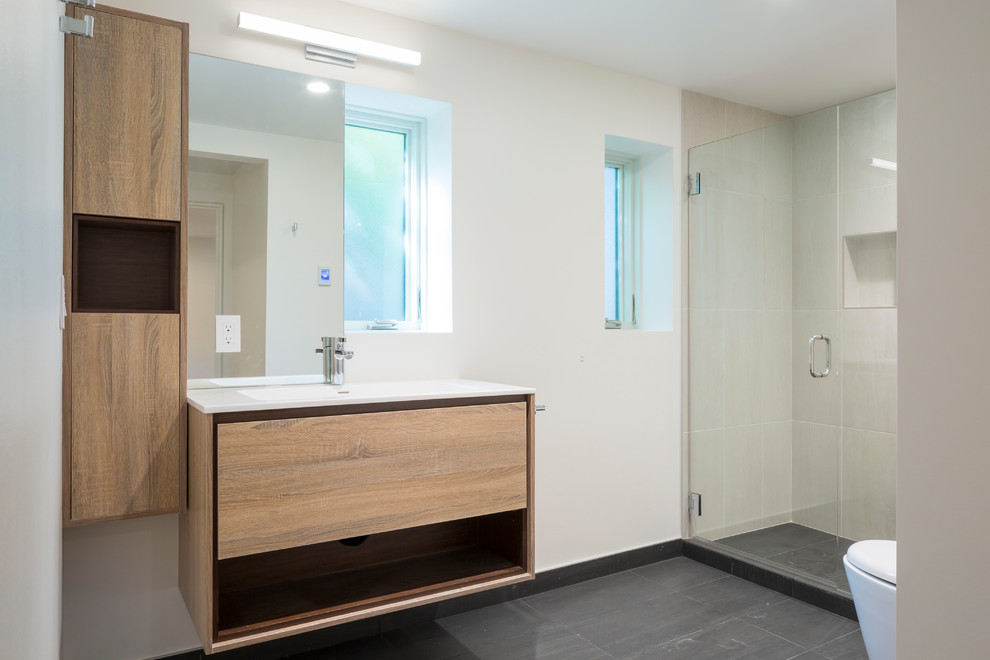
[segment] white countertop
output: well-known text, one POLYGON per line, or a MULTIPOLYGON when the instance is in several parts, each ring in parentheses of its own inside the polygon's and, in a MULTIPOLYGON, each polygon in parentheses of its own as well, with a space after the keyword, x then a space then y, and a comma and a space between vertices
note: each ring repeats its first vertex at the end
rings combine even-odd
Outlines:
POLYGON ((342 386, 334 386, 323 384, 268 384, 249 387, 230 387, 188 390, 187 401, 194 408, 206 414, 324 406, 422 400, 535 394, 535 389, 487 382, 458 379, 445 380, 399 381, 352 383, 342 386))

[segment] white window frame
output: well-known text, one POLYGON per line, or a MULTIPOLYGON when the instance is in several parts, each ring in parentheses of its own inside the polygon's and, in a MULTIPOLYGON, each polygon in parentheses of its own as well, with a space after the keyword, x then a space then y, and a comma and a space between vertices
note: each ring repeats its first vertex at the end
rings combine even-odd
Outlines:
POLYGON ((345 320, 344 331, 383 330, 417 331, 423 329, 423 293, 426 289, 427 263, 427 230, 426 159, 425 138, 426 122, 423 118, 384 110, 348 105, 345 109, 345 124, 360 127, 387 131, 404 134, 406 139, 405 240, 406 270, 405 275, 405 297, 406 319, 375 319, 386 323, 377 323, 366 320, 345 320))
POLYGON ((637 156, 606 149, 604 167, 615 167, 618 171, 618 191, 616 203, 617 229, 617 264, 605 263, 606 268, 615 268, 617 276, 619 319, 605 319, 605 329, 634 329, 638 327, 638 315, 637 304, 639 299, 640 271, 639 266, 640 258, 641 226, 639 195, 639 160, 637 156))

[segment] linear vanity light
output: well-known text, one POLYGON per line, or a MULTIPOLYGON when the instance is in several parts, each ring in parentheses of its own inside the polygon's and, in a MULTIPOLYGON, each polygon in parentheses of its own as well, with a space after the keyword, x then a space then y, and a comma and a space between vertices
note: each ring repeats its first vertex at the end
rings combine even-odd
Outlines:
POLYGON ((897 171, 897 163, 892 161, 882 159, 873 157, 869 164, 872 166, 893 171, 897 171))
MULTIPOLYGON (((238 18, 238 28, 267 34, 304 43, 309 46, 315 46, 336 51, 332 59, 349 60, 348 55, 359 55, 417 67, 421 62, 421 52, 414 51, 324 30, 239 11, 238 18)), ((349 64, 342 62, 332 61, 334 63, 349 64)))

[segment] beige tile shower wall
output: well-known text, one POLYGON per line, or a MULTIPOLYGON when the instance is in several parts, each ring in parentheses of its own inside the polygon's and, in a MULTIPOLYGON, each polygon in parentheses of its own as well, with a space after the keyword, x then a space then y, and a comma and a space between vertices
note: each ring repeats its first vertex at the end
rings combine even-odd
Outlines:
POLYGON ((840 534, 844 537, 856 540, 871 539, 896 539, 896 462, 897 444, 896 435, 842 427, 842 462, 840 467, 842 478, 842 498, 840 502, 841 525, 840 534))
POLYGON ((834 534, 838 528, 838 502, 837 495, 839 448, 841 437, 841 426, 793 421, 793 457, 792 518, 794 522, 834 534))
MULTIPOLYGON (((840 276, 838 168, 838 109, 832 107, 794 119, 793 154, 792 303, 792 417, 793 421, 792 474, 792 518, 794 522, 834 534, 839 530, 839 460, 841 448, 842 398, 842 329, 840 309, 840 276), (831 338, 831 371, 825 378, 813 378, 810 373, 810 339, 818 334, 831 338)), ((823 372, 828 355, 823 342, 815 342, 814 362, 816 371, 823 372)))
POLYGON ((691 171, 702 170, 703 195, 685 198, 683 209, 683 254, 689 254, 683 278, 684 322, 684 423, 685 487, 703 494, 703 517, 684 521, 684 533, 714 539, 790 520, 792 488, 791 451, 791 323, 792 278, 791 129, 785 117, 756 108, 686 91, 682 93, 683 172, 688 172, 688 149, 707 144, 693 154, 691 171))
MULTIPOLYGON (((800 117, 794 121, 792 314, 793 436, 792 489, 793 521, 852 539, 894 538, 896 423, 897 324, 895 267, 892 261, 896 227, 896 172, 871 166, 872 157, 896 162, 896 100, 892 91, 800 117), (828 378, 814 379, 809 375, 809 337, 822 333, 832 338, 832 371, 828 378)), ((817 344, 816 365, 824 364, 824 346, 817 344)))
POLYGON ((840 302, 844 349, 841 361, 842 383, 841 403, 842 435, 840 453, 839 534, 850 539, 894 539, 896 534, 897 360, 896 241, 896 172, 870 165, 873 158, 896 162, 896 92, 890 91, 839 106, 838 146, 840 251, 843 255, 843 272, 840 302))

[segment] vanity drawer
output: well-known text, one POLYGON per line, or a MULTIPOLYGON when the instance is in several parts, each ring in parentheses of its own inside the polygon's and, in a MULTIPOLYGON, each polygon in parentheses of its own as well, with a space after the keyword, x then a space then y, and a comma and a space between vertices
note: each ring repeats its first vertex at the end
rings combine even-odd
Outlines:
POLYGON ((523 402, 250 422, 217 424, 217 558, 222 559, 525 508, 527 504, 527 407, 523 402))

